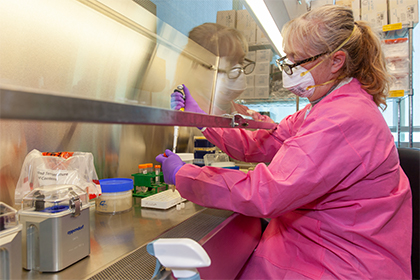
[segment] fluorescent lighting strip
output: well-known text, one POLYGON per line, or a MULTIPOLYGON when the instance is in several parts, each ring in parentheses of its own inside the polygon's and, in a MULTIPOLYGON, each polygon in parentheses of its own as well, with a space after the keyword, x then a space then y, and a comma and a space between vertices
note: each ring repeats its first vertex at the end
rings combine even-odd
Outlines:
POLYGON ((281 56, 285 55, 283 51, 282 43, 283 39, 281 34, 275 22, 264 1, 265 0, 245 0, 247 5, 252 11, 256 17, 267 35, 277 51, 281 56))

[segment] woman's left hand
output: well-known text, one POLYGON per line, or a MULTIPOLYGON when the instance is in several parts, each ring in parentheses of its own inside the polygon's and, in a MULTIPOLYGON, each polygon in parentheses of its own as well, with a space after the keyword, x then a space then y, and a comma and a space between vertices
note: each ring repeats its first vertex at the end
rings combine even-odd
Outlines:
POLYGON ((185 164, 178 155, 167 149, 164 154, 160 154, 156 157, 156 161, 160 162, 162 165, 162 170, 164 177, 165 183, 170 184, 175 184, 175 176, 181 167, 185 164))

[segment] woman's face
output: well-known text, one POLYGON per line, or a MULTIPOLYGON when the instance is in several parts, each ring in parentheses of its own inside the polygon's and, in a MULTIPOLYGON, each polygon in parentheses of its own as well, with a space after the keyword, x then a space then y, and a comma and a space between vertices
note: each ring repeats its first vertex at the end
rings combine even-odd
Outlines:
MULTIPOLYGON (((215 105, 219 108, 225 111, 229 110, 231 106, 231 102, 240 96, 240 95, 246 88, 246 81, 245 74, 241 73, 237 78, 232 79, 228 78, 228 74, 224 72, 219 72, 217 76, 215 95, 215 105)), ((237 65, 238 67, 239 63, 232 65, 226 58, 222 57, 219 64, 219 69, 223 69, 225 71, 229 71, 233 66, 237 65)))
MULTIPOLYGON (((331 59, 328 55, 324 55, 311 62, 304 63, 300 65, 307 70, 310 70, 310 73, 314 79, 315 85, 319 85, 328 81, 334 78, 331 72, 331 59)), ((308 99, 311 101, 319 99, 327 93, 333 84, 331 82, 330 84, 314 87, 314 94, 308 99)), ((311 57, 310 55, 296 54, 299 53, 304 53, 302 52, 295 53, 291 53, 287 54, 288 59, 293 63, 297 63, 300 61, 307 59, 311 57)))

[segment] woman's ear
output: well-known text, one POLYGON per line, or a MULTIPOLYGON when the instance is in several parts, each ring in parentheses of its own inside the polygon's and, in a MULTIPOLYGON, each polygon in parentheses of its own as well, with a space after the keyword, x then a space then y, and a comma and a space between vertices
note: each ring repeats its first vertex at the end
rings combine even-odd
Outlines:
POLYGON ((341 51, 338 51, 334 53, 332 57, 332 63, 331 72, 334 74, 338 72, 343 66, 345 62, 346 58, 346 56, 345 52, 341 51))

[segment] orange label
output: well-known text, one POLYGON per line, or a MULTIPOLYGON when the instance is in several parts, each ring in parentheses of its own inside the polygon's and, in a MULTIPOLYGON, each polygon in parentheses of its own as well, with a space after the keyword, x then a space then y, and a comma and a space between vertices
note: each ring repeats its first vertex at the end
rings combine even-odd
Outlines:
POLYGON ((43 152, 42 155, 45 156, 51 156, 60 157, 66 159, 67 159, 72 156, 73 156, 74 153, 72 152, 43 152))

